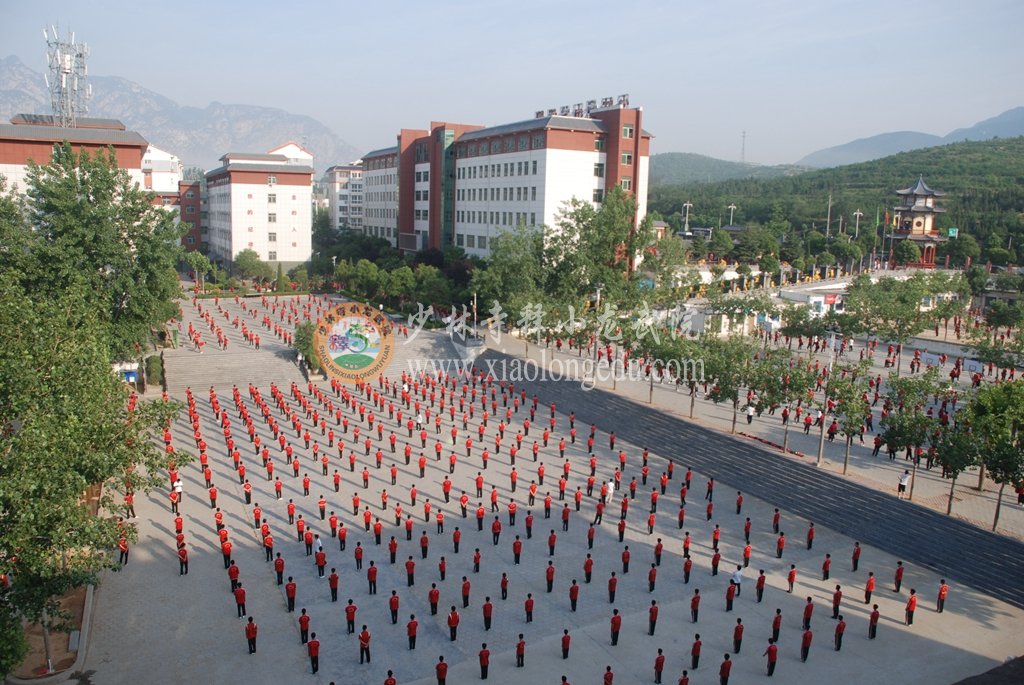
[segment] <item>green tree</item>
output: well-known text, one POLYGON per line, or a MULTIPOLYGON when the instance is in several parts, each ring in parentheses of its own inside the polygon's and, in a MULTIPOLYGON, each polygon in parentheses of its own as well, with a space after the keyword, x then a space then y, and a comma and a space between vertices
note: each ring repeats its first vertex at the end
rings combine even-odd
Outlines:
POLYGON ((950 479, 950 488, 947 501, 947 515, 951 514, 956 483, 959 475, 974 465, 981 463, 983 456, 983 447, 976 434, 970 430, 966 423, 960 422, 952 426, 943 429, 936 443, 937 458, 942 465, 944 476, 950 479))
POLYGON ((896 374, 890 374, 887 396, 894 409, 881 421, 882 438, 891 449, 908 449, 914 452, 912 461, 913 469, 908 497, 912 499, 919 461, 916 455, 916 448, 926 445, 939 428, 937 419, 928 416, 923 408, 931 397, 944 392, 945 388, 939 380, 937 367, 933 367, 922 374, 909 378, 901 378, 896 374))
POLYGON ((989 280, 989 275, 985 268, 981 266, 973 266, 966 272, 966 278, 970 291, 973 296, 978 297, 984 294, 988 286, 989 280))
MULTIPOLYGON (((6 331, 0 351, 0 484, 0 556, 15 580, 0 602, 0 652, 5 673, 23 652, 22 620, 42 625, 44 632, 68 630, 70 617, 60 609, 59 600, 68 591, 99 580, 99 571, 117 566, 110 554, 121 534, 113 514, 122 513, 120 493, 127 483, 140 492, 163 482, 167 459, 154 438, 154 429, 170 421, 180 405, 173 402, 141 402, 131 415, 126 409, 127 391, 110 370, 109 331, 103 324, 104 310, 84 304, 95 302, 84 284, 73 284, 59 292, 31 293, 20 286, 17 274, 7 270, 0 275, 0 330, 6 331), (85 493, 90 488, 99 495, 99 512, 92 509, 85 493)), ((191 459, 185 452, 174 455, 179 465, 191 459)), ((134 524, 128 523, 126 535, 134 540, 134 524)))
POLYGON ((704 363, 706 378, 713 383, 713 387, 709 390, 708 397, 715 403, 729 402, 732 407, 732 417, 730 433, 735 433, 740 402, 742 397, 741 390, 749 385, 753 357, 757 347, 752 339, 742 336, 731 336, 724 338, 705 336, 703 340, 704 363))
POLYGON ((716 260, 727 259, 734 249, 733 241, 728 232, 719 229, 712 232, 708 247, 709 251, 714 254, 716 260))
POLYGON ((896 264, 905 264, 918 263, 921 259, 921 249, 911 240, 904 240, 896 241, 896 244, 893 248, 893 258, 896 264))
POLYGON ((1021 438, 1024 427, 1024 382, 1007 383, 982 385, 969 406, 969 418, 972 429, 977 433, 983 444, 983 462, 987 468, 990 478, 1000 486, 992 529, 997 529, 1006 484, 1017 485, 1024 481, 1024 443, 1021 438))
POLYGON ((293 339, 296 350, 301 353, 305 362, 311 371, 316 373, 321 371, 321 366, 315 351, 314 337, 315 331, 315 324, 311 321, 304 321, 296 326, 293 339))
POLYGON ((418 302, 422 303, 424 307, 429 306, 448 308, 451 304, 450 284, 437 267, 421 264, 416 267, 414 274, 416 282, 415 293, 418 302))
POLYGON ((397 300, 400 304, 405 302, 412 296, 416 284, 414 272, 408 265, 404 265, 389 273, 386 288, 386 293, 389 297, 397 300))
POLYGON ((313 214, 312 221, 312 248, 314 252, 318 252, 326 254, 332 250, 338 243, 340 239, 338 230, 332 224, 329 210, 322 207, 316 207, 313 214))
MULTIPOLYGON (((922 308, 923 300, 930 294, 928 278, 919 272, 904 280, 884 276, 874 283, 867 274, 858 277, 849 285, 844 301, 847 320, 859 323, 859 332, 868 333, 888 342, 904 345, 913 337, 921 333, 931 324, 932 316, 922 308)), ((897 359, 897 376, 900 371, 902 354, 897 359)))
POLYGON ((100 312, 99 324, 108 330, 105 338, 115 359, 134 359, 152 334, 177 312, 176 297, 181 293, 176 268, 182 253, 179 242, 184 229, 174 221, 174 214, 151 204, 149 194, 138 189, 125 170, 119 168, 113 150, 95 153, 75 152, 68 143, 55 146, 51 162, 43 166, 29 164, 24 220, 7 227, 7 233, 17 233, 16 242, 31 251, 19 266, 19 281, 27 291, 57 295, 72 286, 85 285, 83 305, 100 312))
POLYGON ((488 311, 497 303, 513 319, 519 318, 522 308, 532 302, 539 301, 544 280, 543 235, 537 228, 521 225, 511 230, 505 231, 494 238, 491 244, 491 253, 484 268, 473 269, 469 288, 477 294, 480 309, 488 311))
POLYGON ((256 251, 252 249, 245 249, 236 254, 233 263, 233 273, 240 278, 258 281, 270 281, 274 276, 274 272, 272 267, 261 259, 256 251))
POLYGON ((871 406, 864 399, 864 395, 869 391, 870 362, 866 360, 858 364, 850 364, 839 366, 833 369, 828 380, 827 394, 835 403, 835 417, 839 427, 839 432, 843 435, 845 444, 843 468, 843 474, 847 475, 852 441, 856 437, 862 440, 865 421, 871 412, 871 406))
POLYGON ((206 275, 210 273, 213 267, 208 257, 201 253, 194 251, 189 251, 184 254, 184 260, 188 265, 191 270, 195 273, 201 292, 205 292, 205 285, 204 280, 206 275))
MULTIPOLYGON (((750 386, 757 393, 757 413, 781 406, 787 408, 799 401, 807 399, 809 390, 813 390, 817 375, 805 360, 797 360, 789 348, 775 348, 766 350, 754 364, 751 375, 750 386)), ((782 450, 788 453, 789 428, 792 421, 786 421, 783 426, 783 435, 782 450)))
POLYGON ((964 233, 955 238, 944 243, 940 246, 940 255, 943 257, 948 256, 950 259, 950 265, 956 267, 962 267, 966 265, 968 258, 972 261, 977 261, 981 255, 981 248, 976 239, 971 235, 964 233))
POLYGON ((361 259, 355 264, 351 280, 351 286, 366 299, 371 300, 375 299, 382 288, 382 280, 381 271, 375 263, 365 259, 361 259))

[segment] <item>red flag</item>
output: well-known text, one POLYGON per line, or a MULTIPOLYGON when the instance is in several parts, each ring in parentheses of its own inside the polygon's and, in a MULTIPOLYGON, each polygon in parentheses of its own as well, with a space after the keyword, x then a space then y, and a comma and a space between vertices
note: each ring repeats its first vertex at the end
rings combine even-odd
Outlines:
POLYGON ((885 212, 885 217, 884 226, 888 226, 890 221, 888 209, 885 212))

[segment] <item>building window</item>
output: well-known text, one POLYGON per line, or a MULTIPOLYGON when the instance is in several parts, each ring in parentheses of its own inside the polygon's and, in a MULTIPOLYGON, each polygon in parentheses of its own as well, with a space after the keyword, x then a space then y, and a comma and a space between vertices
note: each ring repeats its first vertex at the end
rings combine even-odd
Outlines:
POLYGON ((470 234, 466 236, 466 247, 471 248, 476 248, 475 239, 475 235, 470 234))
POLYGON ((634 125, 624 125, 622 129, 622 137, 628 139, 634 138, 634 125))
POLYGON ((536 160, 532 161, 532 175, 537 175, 538 171, 538 163, 536 160))
POLYGON ((533 135, 532 144, 533 149, 539 149, 544 147, 544 133, 537 133, 533 135))
POLYGON ((276 242, 277 240, 277 236, 276 232, 271 232, 269 233, 268 234, 268 242, 276 242))
POLYGON ((464 238, 463 234, 457 234, 456 237, 456 245, 462 247, 464 244, 464 238))
POLYGON ((276 203, 276 194, 272 193, 268 194, 267 199, 268 204, 272 204, 276 203))
POLYGON ((604 195, 604 189, 594 189, 592 199, 596 203, 602 203, 604 195))
POLYGON ((275 251, 271 251, 269 252, 268 253, 268 261, 276 261, 277 259, 277 252, 275 251))
POLYGON ((621 153, 621 165, 632 165, 633 157, 632 153, 621 153))
POLYGON ((507 153, 514 152, 516 143, 514 138, 509 137, 504 140, 504 151, 507 153))
POLYGON ((194 244, 195 240, 193 236, 187 236, 186 240, 187 244, 194 244))
POLYGON ((478 239, 478 248, 481 249, 486 249, 487 245, 487 237, 485 236, 479 236, 478 239))
POLYGON ((191 206, 187 206, 189 207, 186 207, 186 214, 194 214, 195 212, 195 207, 191 206))
POLYGON ((536 201, 537 199, 537 189, 535 185, 531 189, 531 201, 536 201))
POLYGON ((620 184, 623 190, 629 191, 632 190, 632 178, 628 176, 623 176, 620 184))
POLYGON ((188 199, 193 199, 195 196, 194 191, 190 190, 186 192, 185 197, 188 199))
POLYGON ((520 151, 529 150, 529 140, 528 136, 519 136, 518 143, 518 148, 520 151))
POLYGON ((276 213, 268 213, 267 218, 267 222, 270 223, 276 223, 277 219, 277 217, 276 213))
POLYGON ((268 175, 267 180, 268 185, 273 185, 277 183, 277 179, 275 175, 268 175))
POLYGON ((424 171, 423 174, 423 182, 429 182, 429 171, 424 171))
POLYGON ((594 176, 596 177, 603 178, 604 176, 605 167, 604 163, 594 163, 594 176))
POLYGON ((605 137, 596 137, 594 141, 594 147, 595 151, 604 151, 605 147, 605 137))

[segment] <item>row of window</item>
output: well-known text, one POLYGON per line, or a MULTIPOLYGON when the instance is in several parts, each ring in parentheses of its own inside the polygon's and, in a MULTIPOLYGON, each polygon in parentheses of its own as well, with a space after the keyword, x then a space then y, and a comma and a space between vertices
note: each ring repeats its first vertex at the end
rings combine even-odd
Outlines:
POLYGON ((456 234, 456 246, 481 249, 487 249, 488 236, 477 236, 473 234, 456 234))
POLYGON ((429 170, 420 172, 420 171, 415 172, 415 182, 429 182, 429 170))
MULTIPOLYGON (((277 193, 268 193, 266 197, 267 204, 275 204, 277 201, 277 193)), ((251 200, 254 199, 254 195, 252 193, 248 193, 246 198, 251 200)), ((293 194, 290 199, 293 201, 297 200, 297 195, 293 194)))
POLYGON ((429 201, 429 190, 415 190, 414 193, 414 201, 429 201))
POLYGON ((485 224, 495 226, 516 226, 522 223, 532 226, 537 225, 535 212, 491 212, 468 210, 461 210, 456 213, 458 222, 472 224, 485 224))
POLYGON ((414 220, 428 220, 429 216, 429 210, 423 210, 416 209, 414 212, 414 220))
POLYGON ((365 216, 368 218, 394 219, 396 215, 396 209, 392 207, 388 208, 368 208, 365 212, 365 216))
POLYGON ((457 173, 457 178, 462 179, 489 178, 487 177, 534 175, 538 175, 538 161, 526 161, 490 164, 488 165, 460 166, 457 173))
POLYGON ((397 175, 393 173, 381 174, 368 175, 364 177, 364 184, 372 186, 375 185, 385 185, 397 183, 397 175))
POLYGON ((530 187, 522 186, 520 187, 464 188, 457 190, 457 201, 478 201, 537 201, 537 186, 530 187))
POLYGON ((520 151, 526 151, 531 149, 542 149, 546 143, 542 131, 531 135, 521 135, 517 137, 510 136, 502 139, 495 139, 478 143, 470 143, 458 146, 457 157, 471 157, 520 151))

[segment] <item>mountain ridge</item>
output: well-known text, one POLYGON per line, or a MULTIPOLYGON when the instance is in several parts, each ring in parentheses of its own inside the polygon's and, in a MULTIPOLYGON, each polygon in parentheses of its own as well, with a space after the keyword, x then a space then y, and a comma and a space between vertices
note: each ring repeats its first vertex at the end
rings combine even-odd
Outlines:
MULTIPOLYGON (((292 113, 282 109, 245 104, 226 104, 215 100, 203 108, 180 105, 171 99, 132 81, 116 76, 90 76, 94 94, 88 116, 119 119, 130 129, 138 131, 153 145, 179 157, 184 165, 210 169, 219 165, 219 158, 230 151, 262 152, 292 140, 314 153, 314 165, 318 173, 334 164, 342 164, 358 158, 362 153, 346 142, 321 122, 309 116, 292 113)), ((49 97, 42 74, 26 66, 15 55, 0 59, 0 120, 6 121, 18 113, 48 113, 50 109, 49 97)))

